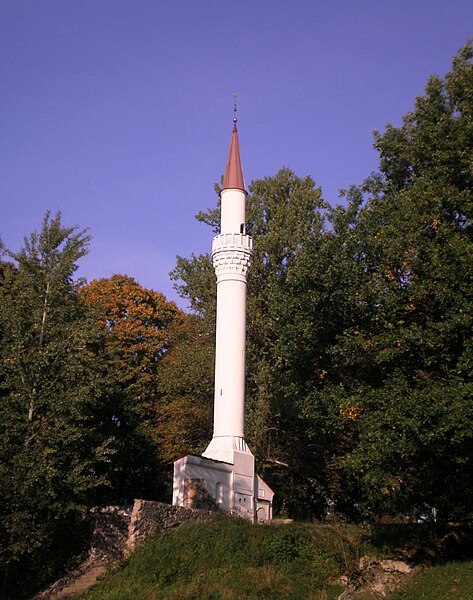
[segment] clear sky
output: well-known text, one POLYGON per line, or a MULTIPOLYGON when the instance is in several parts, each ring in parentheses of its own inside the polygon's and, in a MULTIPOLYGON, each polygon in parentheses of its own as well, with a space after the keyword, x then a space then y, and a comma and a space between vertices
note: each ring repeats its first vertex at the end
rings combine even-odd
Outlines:
POLYGON ((38 228, 46 210, 61 210, 64 224, 90 228, 93 239, 89 256, 81 260, 80 274, 90 279, 125 272, 145 286, 177 299, 167 274, 175 266, 175 256, 209 251, 212 233, 193 218, 198 211, 216 205, 213 184, 223 175, 232 130, 232 92, 237 90, 240 146, 246 182, 275 174, 282 165, 292 168, 298 176, 312 175, 330 204, 338 203, 338 189, 361 181, 377 167, 377 156, 372 147, 372 129, 383 130, 387 122, 399 124, 432 73, 443 75, 450 69, 451 57, 473 33, 473 5, 471 0, 8 0, 0 0, 0 236, 12 250, 19 250, 23 236, 38 228))

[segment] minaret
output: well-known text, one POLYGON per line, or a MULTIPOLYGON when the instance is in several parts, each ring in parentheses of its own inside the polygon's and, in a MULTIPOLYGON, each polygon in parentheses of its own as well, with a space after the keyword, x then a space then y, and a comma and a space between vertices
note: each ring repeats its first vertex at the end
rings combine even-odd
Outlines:
POLYGON ((221 194, 221 232, 212 241, 212 259, 217 279, 217 307, 214 408, 214 428, 213 437, 203 456, 226 462, 234 462, 233 455, 234 451, 250 453, 244 438, 245 363, 246 317, 246 299, 247 273, 252 259, 252 238, 246 234, 245 206, 246 194, 240 156, 237 126, 237 119, 235 114, 230 147, 221 194))
POLYGON ((217 307, 214 408, 214 427, 213 438, 202 456, 187 454, 174 460, 173 505, 189 508, 215 508, 240 515, 255 521, 266 521, 272 519, 272 502, 274 493, 269 487, 255 472, 255 460, 245 441, 244 430, 246 308, 247 275, 252 256, 252 238, 245 233, 245 209, 246 195, 240 156, 235 106, 235 115, 230 147, 221 194, 221 231, 212 241, 212 257, 217 279, 217 307))

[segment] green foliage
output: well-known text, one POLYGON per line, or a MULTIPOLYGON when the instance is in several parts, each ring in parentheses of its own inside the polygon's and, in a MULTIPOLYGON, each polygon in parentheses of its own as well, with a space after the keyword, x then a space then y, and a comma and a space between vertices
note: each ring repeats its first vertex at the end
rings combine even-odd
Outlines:
POLYGON ((53 218, 47 213, 40 232, 25 239, 24 248, 17 254, 4 250, 13 262, 1 263, 0 300, 0 499, 0 534, 1 542, 0 565, 4 595, 17 597, 52 576, 74 550, 75 527, 83 527, 81 514, 97 488, 107 483, 103 471, 111 456, 110 439, 102 435, 96 421, 104 391, 95 353, 96 335, 76 294, 78 283, 73 280, 77 260, 86 253, 89 238, 84 232, 62 226, 59 213, 53 218), (70 541, 64 540, 65 527, 71 531, 70 541))
POLYGON ((177 255, 177 264, 174 270, 170 272, 170 277, 177 282, 174 287, 181 297, 187 300, 191 309, 198 315, 205 318, 205 322, 210 332, 214 333, 214 324, 216 316, 216 282, 210 256, 211 255, 207 254, 196 256, 192 254, 190 260, 177 255), (179 284, 179 280, 185 283, 179 284))
POLYGON ((388 126, 384 135, 376 134, 376 146, 380 153, 381 174, 368 180, 360 190, 347 197, 352 206, 359 205, 360 196, 365 193, 367 200, 353 223, 341 229, 343 240, 353 240, 354 273, 352 322, 338 337, 331 354, 337 363, 337 385, 341 416, 351 423, 353 446, 337 461, 361 488, 363 509, 372 514, 391 512, 416 515, 427 512, 434 506, 440 519, 472 516, 468 501, 473 489, 471 473, 473 424, 470 362, 473 319, 473 252, 472 225, 473 173, 471 163, 473 140, 472 102, 473 92, 473 49, 467 44, 453 60, 453 69, 443 80, 433 77, 400 128, 388 126))
POLYGON ((169 330, 169 349, 161 362, 157 390, 159 398, 154 407, 154 420, 153 435, 157 442, 159 455, 165 463, 170 463, 177 457, 187 453, 201 454, 211 438, 212 432, 213 404, 213 374, 215 339, 207 332, 203 319, 195 315, 183 315, 181 319, 177 320, 169 330))
POLYGON ((298 524, 257 526, 240 519, 220 517, 208 523, 195 523, 179 527, 147 541, 144 547, 137 550, 120 571, 110 575, 86 595, 89 600, 157 598, 176 599, 191 598, 195 599, 244 598, 249 599, 272 598, 316 598, 335 599, 342 589, 332 582, 343 573, 354 568, 359 554, 367 548, 362 540, 363 532, 353 527, 334 528, 329 526, 306 525, 298 524))
POLYGON ((436 507, 437 518, 463 518, 471 516, 471 478, 472 458, 471 453, 473 408, 471 403, 472 387, 458 381, 447 386, 442 382, 437 382, 425 377, 409 383, 401 373, 396 373, 380 389, 365 389, 362 399, 354 397, 361 414, 356 418, 357 434, 356 444, 340 461, 349 472, 357 474, 358 483, 365 489, 364 509, 375 514, 389 514, 395 511, 416 518, 430 513, 430 507, 436 507))

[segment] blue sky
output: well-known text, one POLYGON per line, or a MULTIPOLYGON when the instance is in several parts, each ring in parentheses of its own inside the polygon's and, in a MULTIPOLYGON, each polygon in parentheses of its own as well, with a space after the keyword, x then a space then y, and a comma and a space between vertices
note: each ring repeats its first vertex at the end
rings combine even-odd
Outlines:
POLYGON ((338 203, 338 189, 361 181, 377 167, 377 156, 372 147, 372 129, 383 130, 387 122, 399 124, 432 73, 443 75, 449 70, 452 56, 473 32, 473 7, 470 0, 310 0, 193 0, 0 0, 0 236, 12 250, 19 250, 23 236, 38 228, 46 210, 61 210, 64 224, 89 227, 93 238, 89 255, 81 260, 80 274, 90 279, 125 272, 144 285, 177 300, 168 277, 177 257, 209 250, 212 232, 193 218, 198 211, 216 205, 213 185, 223 174, 231 135, 233 91, 237 90, 240 145, 246 182, 275 174, 280 167, 289 166, 300 176, 312 175, 330 204, 338 203))

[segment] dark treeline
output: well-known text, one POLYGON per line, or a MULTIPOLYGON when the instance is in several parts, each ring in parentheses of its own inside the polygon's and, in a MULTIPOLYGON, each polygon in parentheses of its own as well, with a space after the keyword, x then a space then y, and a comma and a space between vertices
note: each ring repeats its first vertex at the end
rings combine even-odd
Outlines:
MULTIPOLYGON (((384 134, 374 134, 380 160, 379 171, 346 191, 343 206, 328 207, 311 177, 299 178, 288 168, 249 185, 247 232, 255 238, 255 253, 248 284, 247 439, 257 458, 261 475, 275 489, 279 514, 303 518, 339 518, 361 523, 391 516, 413 519, 455 520, 472 518, 473 476, 473 221, 473 50, 469 43, 454 57, 452 69, 443 80, 433 76, 400 127, 387 126, 384 134)), ((170 500, 171 459, 187 452, 201 453, 211 436, 215 302, 215 277, 208 254, 178 259, 172 275, 181 296, 189 301, 193 314, 187 315, 158 293, 141 287, 130 277, 118 275, 86 284, 74 278, 78 260, 88 251, 88 232, 63 226, 59 215, 46 215, 40 233, 29 236, 18 254, 3 249, 0 273, 0 595, 6 598, 24 597, 66 569, 87 539, 86 511, 93 505, 130 502, 136 497, 170 500)), ((219 206, 196 217, 216 231, 219 223, 219 206)))

